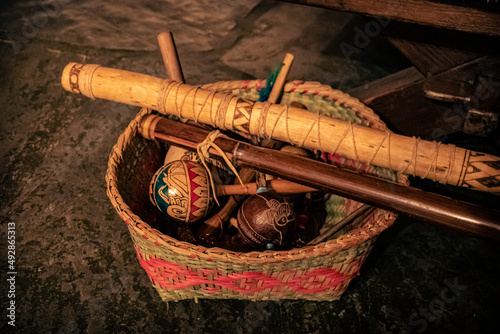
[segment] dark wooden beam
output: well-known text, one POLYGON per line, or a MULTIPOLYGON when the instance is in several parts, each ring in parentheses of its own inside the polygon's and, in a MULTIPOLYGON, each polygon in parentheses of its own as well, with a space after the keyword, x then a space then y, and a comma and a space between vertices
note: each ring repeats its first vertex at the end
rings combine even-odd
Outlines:
POLYGON ((467 33, 460 31, 455 31, 400 22, 392 22, 383 29, 383 34, 420 72, 426 76, 434 75, 479 58, 488 55, 500 53, 500 38, 496 37, 467 33))
POLYGON ((403 70, 355 88, 351 89, 347 92, 351 96, 355 97, 364 103, 369 104, 376 99, 396 91, 414 84, 417 82, 422 81, 426 78, 414 67, 410 67, 403 70))
POLYGON ((478 3, 484 3, 484 6, 476 6, 472 1, 456 1, 456 6, 452 0, 444 2, 423 0, 381 0, 377 1, 367 0, 284 0, 290 2, 321 7, 371 16, 379 16, 393 20, 437 27, 460 31, 493 36, 500 36, 500 14, 498 6, 498 2, 489 2, 485 0, 478 3))

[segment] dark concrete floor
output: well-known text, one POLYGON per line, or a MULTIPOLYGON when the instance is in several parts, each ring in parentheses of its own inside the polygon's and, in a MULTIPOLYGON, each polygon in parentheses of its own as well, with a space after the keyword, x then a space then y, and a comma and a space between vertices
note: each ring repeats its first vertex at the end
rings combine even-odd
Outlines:
MULTIPOLYGON (((297 56, 289 78, 317 81, 345 90, 400 70, 409 64, 381 37, 375 37, 368 46, 349 60, 341 53, 340 42, 352 42, 354 27, 364 24, 359 17, 331 11, 275 2, 251 0, 239 1, 123 1, 116 3, 95 0, 82 2, 58 0, 42 2, 50 6, 31 1, 9 1, 1 3, 0 90, 1 221, 2 269, 0 329, 2 333, 161 333, 405 333, 497 333, 499 325, 499 248, 497 244, 401 217, 382 235, 361 271, 340 300, 335 302, 288 301, 256 302, 233 300, 213 300, 162 302, 137 261, 127 228, 115 212, 106 195, 104 178, 109 153, 119 135, 138 110, 133 107, 72 95, 62 89, 59 80, 63 67, 70 61, 93 63, 159 76, 165 75, 155 36, 163 30, 174 31, 187 83, 195 84, 249 78, 262 78, 289 52, 297 56), (14 225, 15 229, 15 298, 9 297, 7 244, 8 228, 14 225), (15 300, 15 328, 8 324, 7 309, 11 300, 15 300)), ((497 198, 470 194, 416 180, 418 186, 473 200, 489 206, 497 205, 497 198)), ((496 149, 481 142, 458 136, 448 138, 460 144, 498 154, 496 149)))

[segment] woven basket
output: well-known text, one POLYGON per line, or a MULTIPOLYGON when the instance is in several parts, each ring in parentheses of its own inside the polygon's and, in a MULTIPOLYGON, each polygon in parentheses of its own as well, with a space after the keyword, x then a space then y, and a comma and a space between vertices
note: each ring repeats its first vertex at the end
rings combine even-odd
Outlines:
MULTIPOLYGON (((138 119, 150 111, 143 109, 120 136, 110 155, 107 174, 108 195, 113 205, 127 225, 136 250, 139 263, 146 271, 153 285, 164 301, 177 301, 183 299, 212 298, 227 298, 257 300, 301 299, 330 301, 340 298, 351 280, 357 276, 378 235, 394 223, 396 215, 378 208, 358 225, 339 232, 329 240, 314 246, 307 246, 286 251, 272 251, 241 253, 218 248, 209 248, 180 241, 158 231, 159 213, 149 202, 148 189, 152 175, 163 163, 166 147, 145 139, 137 131, 138 119)), ((349 96, 331 88, 314 82, 293 81, 286 84, 281 103, 300 102, 311 111, 359 124, 385 130, 386 126, 373 111, 349 96)), ((265 80, 221 82, 207 85, 202 88, 233 93, 244 98, 257 100, 260 88, 265 87, 265 80)), ((407 183, 407 178, 392 171, 350 160, 336 154, 322 154, 328 161, 402 183, 407 183)), ((323 232, 362 204, 342 197, 332 195, 326 203, 327 216, 323 232)))

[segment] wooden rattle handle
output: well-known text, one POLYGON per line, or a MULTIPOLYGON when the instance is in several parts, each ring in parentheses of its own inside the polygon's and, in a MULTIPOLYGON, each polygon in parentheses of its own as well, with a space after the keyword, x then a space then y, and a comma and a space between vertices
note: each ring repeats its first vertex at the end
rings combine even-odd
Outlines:
POLYGON ((314 150, 341 154, 347 157, 400 172, 449 184, 491 192, 500 193, 500 158, 487 154, 475 152, 454 146, 431 142, 352 124, 297 108, 262 102, 254 102, 224 93, 214 92, 168 80, 164 80, 146 75, 92 65, 71 63, 63 70, 62 85, 66 90, 93 98, 100 98, 148 108, 190 119, 222 129, 284 141, 314 150))
MULTIPOLYGON (((273 190, 278 193, 283 194, 295 194, 316 191, 318 191, 314 188, 295 183, 287 180, 280 179, 267 180, 267 187, 273 190)), ((257 183, 248 183, 244 185, 239 184, 229 185, 223 185, 217 186, 216 192, 217 196, 232 195, 253 195, 257 193, 257 183)))

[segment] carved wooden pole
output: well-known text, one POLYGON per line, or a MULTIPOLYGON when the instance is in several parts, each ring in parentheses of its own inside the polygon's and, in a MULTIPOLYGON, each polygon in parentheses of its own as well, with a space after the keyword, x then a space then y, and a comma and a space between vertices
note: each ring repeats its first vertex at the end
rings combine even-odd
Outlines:
POLYGON ((320 116, 302 109, 267 103, 249 101, 227 94, 210 91, 172 81, 126 71, 107 68, 96 65, 84 65, 71 62, 63 71, 62 84, 66 90, 93 98, 101 98, 157 110, 162 113, 173 114, 224 129, 285 141, 301 146, 326 152, 342 154, 347 157, 408 174, 430 179, 444 183, 492 192, 500 192, 500 158, 493 156, 447 145, 404 136, 347 123, 330 117, 320 116))

